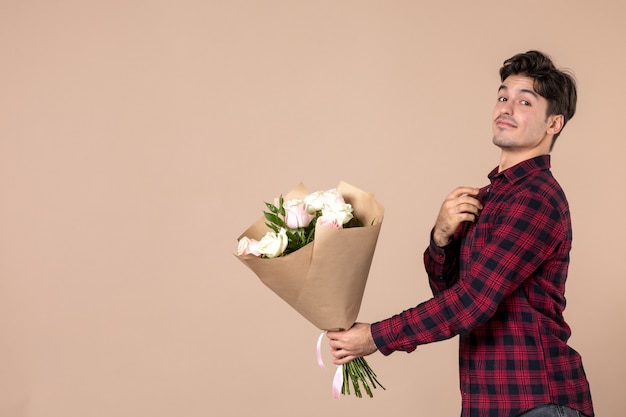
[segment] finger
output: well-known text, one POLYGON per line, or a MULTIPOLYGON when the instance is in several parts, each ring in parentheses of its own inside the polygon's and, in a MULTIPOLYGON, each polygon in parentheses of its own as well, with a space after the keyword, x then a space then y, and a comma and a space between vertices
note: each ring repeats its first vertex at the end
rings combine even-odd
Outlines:
POLYGON ((476 209, 481 210, 483 206, 481 202, 473 197, 465 196, 461 196, 454 199, 448 201, 443 205, 444 210, 454 214, 459 212, 476 209))
POLYGON ((480 202, 477 197, 477 195, 463 194, 457 198, 459 200, 457 201, 469 202, 475 204, 480 204, 480 202))
POLYGON ((482 210, 483 206, 481 202, 473 197, 464 196, 458 198, 455 202, 455 208, 457 212, 468 212, 466 211, 474 212, 482 210))
POLYGON ((326 334, 327 337, 332 340, 338 340, 341 336, 341 335, 345 333, 345 331, 327 331, 326 334))
POLYGON ((458 204, 456 208, 458 213, 465 213, 478 214, 480 211, 482 207, 479 203, 475 204, 470 202, 468 203, 462 203, 458 204))
POLYGON ((345 350, 341 349, 335 349, 331 351, 331 355, 335 357, 337 359, 341 359, 349 355, 348 354, 345 350))
POLYGON ((340 358, 335 359, 333 362, 333 364, 338 365, 343 365, 348 363, 358 358, 358 356, 352 355, 347 355, 340 358))
POLYGON ((475 222, 478 218, 478 214, 466 213, 462 213, 458 215, 459 222, 475 222))
POLYGON ((473 196, 478 195, 479 191, 479 188, 474 187, 460 186, 462 187, 458 187, 449 195, 454 197, 452 198, 457 198, 461 196, 466 195, 473 196))
POLYGON ((330 347, 333 351, 336 350, 341 349, 341 346, 338 340, 332 340, 328 342, 330 347))
POLYGON ((349 362, 350 360, 348 356, 343 356, 339 357, 335 357, 334 361, 333 359, 333 364, 338 365, 342 365, 349 362))

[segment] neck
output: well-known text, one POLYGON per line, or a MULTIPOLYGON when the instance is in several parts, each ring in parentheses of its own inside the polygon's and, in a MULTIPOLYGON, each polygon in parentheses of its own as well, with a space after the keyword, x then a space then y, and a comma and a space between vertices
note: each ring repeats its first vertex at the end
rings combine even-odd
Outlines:
POLYGON ((498 172, 501 172, 514 166, 526 160, 528 160, 538 156, 545 155, 549 154, 549 152, 536 152, 514 153, 508 152, 503 149, 501 153, 500 161, 499 165, 498 172))

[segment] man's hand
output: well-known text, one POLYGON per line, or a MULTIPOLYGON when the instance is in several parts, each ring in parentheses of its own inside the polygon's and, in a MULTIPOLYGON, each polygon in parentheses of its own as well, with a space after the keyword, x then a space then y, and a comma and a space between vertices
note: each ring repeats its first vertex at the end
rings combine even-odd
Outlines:
POLYGON ((335 358, 333 362, 336 365, 343 365, 359 357, 366 356, 373 353, 378 350, 371 335, 370 324, 360 323, 355 323, 349 330, 343 331, 328 331, 327 335, 331 349, 331 353, 335 358))
POLYGON ((450 239, 461 222, 468 221, 475 221, 483 207, 481 203, 477 200, 479 189, 472 187, 458 187, 451 193, 446 198, 441 207, 433 232, 433 240, 437 246, 444 246, 449 243, 450 239))

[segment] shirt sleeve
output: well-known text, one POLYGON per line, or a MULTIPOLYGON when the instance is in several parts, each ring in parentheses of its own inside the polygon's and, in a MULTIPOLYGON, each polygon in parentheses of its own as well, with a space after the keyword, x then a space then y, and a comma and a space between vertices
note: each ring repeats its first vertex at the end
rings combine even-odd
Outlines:
MULTIPOLYGON (((380 352, 387 355, 397 350, 412 352, 418 345, 451 338, 456 335, 467 333, 493 316, 502 300, 510 294, 556 251, 566 232, 560 211, 547 199, 524 193, 495 218, 484 246, 474 255, 467 269, 466 276, 459 278, 453 286, 437 293, 435 297, 388 319, 372 324, 371 333, 380 352)), ((435 265, 431 265, 434 278, 446 262, 436 262, 442 260, 440 251, 429 248, 426 256, 432 258, 435 265)), ((444 287, 437 284, 436 289, 444 287)))
POLYGON ((442 247, 437 246, 434 241, 433 236, 434 228, 430 235, 430 243, 424 253, 424 264, 429 280, 429 284, 434 296, 451 287, 457 280, 459 275, 458 262, 461 241, 460 234, 456 233, 448 244, 442 247))

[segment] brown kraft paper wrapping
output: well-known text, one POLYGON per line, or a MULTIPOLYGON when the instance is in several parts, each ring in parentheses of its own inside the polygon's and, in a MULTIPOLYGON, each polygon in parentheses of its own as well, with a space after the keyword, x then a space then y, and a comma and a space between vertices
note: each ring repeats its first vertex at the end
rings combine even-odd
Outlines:
MULTIPOLYGON (((374 197, 373 193, 363 191, 344 182, 340 182, 337 187, 347 203, 351 204, 354 210, 353 215, 361 221, 364 226, 341 229, 334 229, 317 226, 314 241, 300 249, 287 255, 275 258, 260 258, 253 255, 236 256, 257 275, 262 282, 320 330, 348 329, 353 325, 358 315, 384 214, 384 208, 374 197)), ((265 218, 262 217, 245 231, 238 239, 244 236, 259 240, 270 230, 265 224, 265 218)), ((309 194, 303 184, 299 184, 285 196, 285 200, 303 198, 309 194)))

